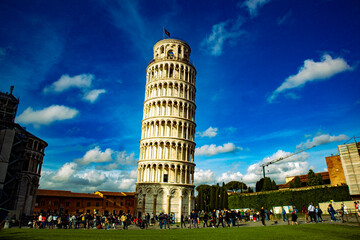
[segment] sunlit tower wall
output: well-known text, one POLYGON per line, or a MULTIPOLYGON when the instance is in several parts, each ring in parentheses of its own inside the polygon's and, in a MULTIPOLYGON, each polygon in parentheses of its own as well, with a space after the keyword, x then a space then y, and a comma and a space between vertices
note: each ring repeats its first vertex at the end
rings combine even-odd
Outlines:
POLYGON ((148 213, 159 214, 159 212, 174 213, 178 221, 181 215, 188 216, 194 207, 194 173, 195 165, 194 160, 195 144, 194 140, 196 127, 195 120, 195 96, 196 90, 195 86, 196 70, 190 59, 191 48, 185 41, 174 39, 163 39, 155 44, 153 48, 154 59, 150 61, 147 70, 145 92, 145 100, 143 106, 142 135, 140 142, 140 157, 138 163, 138 177, 136 185, 136 216, 142 216, 148 213))

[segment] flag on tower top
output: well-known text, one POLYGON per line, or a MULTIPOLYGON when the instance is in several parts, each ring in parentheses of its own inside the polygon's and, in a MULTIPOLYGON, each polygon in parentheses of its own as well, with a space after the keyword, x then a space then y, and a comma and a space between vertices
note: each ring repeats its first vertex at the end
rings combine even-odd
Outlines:
POLYGON ((170 33, 164 28, 164 31, 167 36, 170 37, 170 33))

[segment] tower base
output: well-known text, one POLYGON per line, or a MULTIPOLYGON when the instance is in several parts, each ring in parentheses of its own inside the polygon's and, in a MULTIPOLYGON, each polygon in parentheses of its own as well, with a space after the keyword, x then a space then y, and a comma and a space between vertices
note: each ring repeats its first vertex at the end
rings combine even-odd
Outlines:
POLYGON ((135 204, 135 213, 136 217, 144 217, 148 212, 152 216, 159 215, 161 212, 169 214, 175 214, 175 220, 178 222, 181 218, 181 214, 185 216, 189 216, 195 205, 194 190, 194 185, 175 184, 159 183, 137 183, 136 189, 135 204))

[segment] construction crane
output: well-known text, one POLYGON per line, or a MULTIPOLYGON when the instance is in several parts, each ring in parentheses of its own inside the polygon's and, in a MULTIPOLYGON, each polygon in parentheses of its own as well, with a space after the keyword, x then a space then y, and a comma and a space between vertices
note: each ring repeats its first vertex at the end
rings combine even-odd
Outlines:
POLYGON ((261 166, 263 170, 263 176, 265 179, 265 167, 269 165, 277 162, 283 160, 300 153, 315 147, 317 145, 314 145, 310 147, 293 153, 288 155, 284 157, 279 158, 269 162, 265 163, 259 166, 261 166))

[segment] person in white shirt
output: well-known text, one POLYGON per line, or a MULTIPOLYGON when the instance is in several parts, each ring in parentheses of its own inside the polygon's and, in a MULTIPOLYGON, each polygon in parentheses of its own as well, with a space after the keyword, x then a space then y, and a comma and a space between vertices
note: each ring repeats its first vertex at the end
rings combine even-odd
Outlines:
POLYGON ((311 202, 308 207, 309 216, 311 221, 309 222, 311 222, 315 221, 316 223, 315 211, 315 207, 314 207, 312 202, 311 202))

